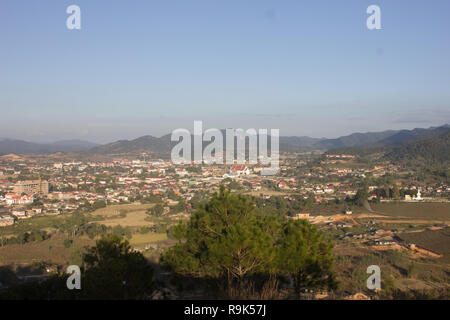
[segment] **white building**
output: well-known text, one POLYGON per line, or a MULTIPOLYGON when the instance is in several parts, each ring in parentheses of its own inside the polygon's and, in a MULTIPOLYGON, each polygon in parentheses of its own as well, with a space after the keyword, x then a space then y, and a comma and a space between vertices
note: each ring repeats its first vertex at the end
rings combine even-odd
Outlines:
POLYGON ((418 190, 418 191, 416 196, 412 198, 415 200, 418 200, 419 201, 424 199, 421 197, 421 192, 419 187, 418 190))
POLYGON ((233 166, 230 171, 231 171, 232 174, 241 175, 249 175, 250 173, 250 171, 248 167, 244 165, 236 165, 238 166, 233 166))

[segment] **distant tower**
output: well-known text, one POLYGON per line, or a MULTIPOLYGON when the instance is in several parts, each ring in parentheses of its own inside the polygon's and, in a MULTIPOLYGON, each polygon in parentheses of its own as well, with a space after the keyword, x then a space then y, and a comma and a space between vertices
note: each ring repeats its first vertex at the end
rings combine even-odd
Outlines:
POLYGON ((417 195, 415 199, 418 200, 423 200, 422 196, 421 198, 420 186, 418 189, 417 195))

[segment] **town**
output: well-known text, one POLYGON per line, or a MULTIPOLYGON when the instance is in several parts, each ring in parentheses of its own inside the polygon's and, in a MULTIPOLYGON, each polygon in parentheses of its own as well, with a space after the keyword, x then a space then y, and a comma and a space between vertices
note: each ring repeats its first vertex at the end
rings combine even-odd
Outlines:
MULTIPOLYGON (((0 225, 9 225, 20 219, 24 219, 42 215, 70 214, 86 203, 93 204, 100 201, 106 205, 132 203, 140 199, 152 196, 157 196, 167 199, 166 194, 170 191, 188 203, 198 191, 203 194, 211 194, 223 183, 231 184, 234 188, 257 195, 263 189, 284 193, 285 198, 289 200, 291 193, 306 199, 312 194, 317 204, 333 201, 343 201, 356 195, 359 184, 354 182, 369 176, 375 177, 398 172, 399 168, 391 164, 376 165, 371 168, 341 168, 333 165, 346 162, 354 156, 342 154, 327 154, 325 159, 317 166, 308 167, 305 160, 297 160, 292 156, 285 157, 280 167, 280 174, 275 176, 260 176, 261 166, 248 165, 173 165, 169 160, 117 159, 105 162, 80 161, 37 163, 27 161, 3 160, 0 167, 0 176, 9 178, 0 180, 0 208, 1 216, 0 225), (291 172, 305 172, 301 179, 292 177, 291 172), (37 180, 20 180, 24 176, 34 176, 37 180)), ((422 185, 423 199, 418 185, 410 184, 400 187, 404 189, 402 200, 407 201, 445 201, 449 190, 446 184, 422 185)), ((368 200, 376 199, 387 200, 374 191, 383 189, 385 185, 370 185, 368 200)), ((396 200, 401 200, 399 193, 396 200)), ((141 158, 146 158, 144 153, 141 158)))
MULTIPOLYGON (((129 242, 131 249, 156 264, 177 245, 176 231, 180 223, 189 222, 223 188, 254 203, 253 212, 259 217, 275 215, 287 223, 306 223, 320 232, 333 244, 340 284, 338 292, 307 291, 300 293, 314 299, 362 299, 377 298, 376 293, 365 288, 365 269, 369 265, 382 265, 384 275, 382 297, 394 298, 406 294, 418 295, 417 290, 427 290, 430 294, 446 296, 450 250, 448 243, 450 221, 448 213, 450 191, 448 173, 438 165, 424 167, 416 156, 399 160, 387 148, 382 154, 375 149, 369 154, 361 149, 297 151, 283 148, 280 153, 277 174, 268 176, 263 174, 264 165, 247 163, 219 164, 173 163, 166 153, 156 153, 125 145, 126 152, 115 154, 81 153, 27 154, 6 154, 0 157, 0 264, 12 269, 22 279, 45 279, 59 272, 67 265, 80 265, 88 249, 105 235, 112 235, 129 242)), ((188 291, 183 293, 167 284, 164 292, 156 292, 154 298, 202 298, 204 293, 188 291)), ((171 283, 162 272, 157 279, 171 283)), ((448 136, 448 129, 440 129, 448 136)))

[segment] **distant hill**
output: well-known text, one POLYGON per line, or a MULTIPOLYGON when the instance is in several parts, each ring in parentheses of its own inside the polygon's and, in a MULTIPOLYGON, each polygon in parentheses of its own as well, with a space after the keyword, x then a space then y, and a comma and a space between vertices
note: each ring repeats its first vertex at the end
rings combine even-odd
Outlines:
MULTIPOLYGON (((357 153, 366 152, 371 152, 375 150, 381 150, 382 148, 389 147, 398 146, 409 142, 421 140, 434 137, 446 132, 450 129, 450 125, 446 125, 438 127, 431 127, 427 129, 418 128, 410 130, 387 131, 379 133, 366 133, 364 138, 360 137, 358 142, 353 145, 348 145, 349 143, 344 147, 340 146, 328 148, 330 152, 357 153), (363 139, 367 139, 367 143, 360 143, 363 139)), ((336 139, 340 141, 347 140, 349 136, 336 139)), ((340 144, 339 142, 334 145, 340 144)))
POLYGON ((135 153, 148 152, 156 154, 169 154, 172 146, 171 137, 170 135, 166 135, 159 138, 150 135, 146 135, 133 140, 121 140, 107 144, 98 146, 90 149, 87 153, 94 154, 116 154, 135 153))
POLYGON ((11 154, 48 154, 58 152, 78 152, 87 150, 92 148, 96 146, 96 144, 87 141, 77 140, 64 140, 51 143, 37 143, 29 142, 21 140, 7 139, 2 139, 0 142, 0 155, 11 154))
POLYGON ((297 137, 295 136, 287 136, 283 137, 280 137, 280 144, 292 147, 302 148, 309 149, 315 148, 319 142, 324 139, 317 138, 313 138, 306 136, 297 137))
POLYGON ((386 131, 380 132, 356 133, 334 139, 323 139, 315 143, 312 147, 325 150, 330 149, 352 147, 357 147, 369 145, 384 140, 394 135, 399 131, 390 130, 386 131))
POLYGON ((410 164, 412 165, 420 163, 430 165, 443 165, 448 167, 450 163, 450 128, 446 128, 444 132, 434 136, 408 142, 399 146, 391 147, 386 149, 385 158, 395 163, 406 164, 410 164))
MULTIPOLYGON (((444 127, 424 129, 402 130, 391 130, 380 132, 356 133, 334 139, 318 138, 313 138, 305 136, 300 137, 290 136, 280 137, 280 151, 294 151, 327 150, 339 148, 356 148, 361 147, 370 148, 401 144, 412 140, 434 135, 441 132, 448 127, 444 127)), ((171 142, 169 134, 158 138, 150 135, 141 137, 133 140, 121 140, 92 148, 88 152, 92 154, 101 154, 103 155, 147 152, 162 155, 169 155, 171 149, 175 143, 171 142)))
POLYGON ((450 125, 446 125, 438 127, 432 127, 428 129, 424 129, 418 128, 411 130, 401 130, 390 136, 377 142, 377 146, 392 146, 402 144, 406 142, 424 139, 433 137, 446 132, 450 129, 450 125))
MULTIPOLYGON (((387 147, 398 146, 408 142, 426 139, 445 132, 450 128, 448 125, 438 127, 434 127, 426 129, 400 130, 391 130, 379 132, 355 133, 337 138, 333 139, 321 138, 313 138, 305 136, 298 137, 290 136, 280 137, 280 151, 300 151, 323 150, 321 151, 333 150, 351 153, 359 153, 363 152, 368 153, 387 147)), ((17 154, 26 154, 37 153, 46 154, 58 152, 82 152, 87 155, 103 155, 138 154, 144 152, 152 154, 160 157, 166 157, 170 156, 171 149, 177 143, 171 141, 171 135, 168 134, 158 138, 150 135, 143 136, 132 140, 121 140, 103 145, 97 145, 86 141, 76 140, 68 140, 45 144, 41 144, 18 140, 4 139, 0 141, 0 155, 8 154, 12 153, 17 154)), ((224 149, 226 145, 224 137, 224 149)), ((204 142, 204 146, 210 143, 204 142)), ((225 138, 224 129, 223 132, 225 138)))
POLYGON ((379 154, 381 158, 397 164, 414 166, 418 165, 446 167, 450 166, 450 127, 447 125, 441 127, 426 129, 402 130, 387 138, 365 146, 349 148, 340 148, 328 150, 326 153, 343 153, 364 156, 379 154))
POLYGON ((78 140, 74 139, 76 140, 64 140, 58 141, 48 144, 46 144, 50 147, 57 149, 61 149, 60 151, 58 150, 57 152, 75 152, 90 149, 94 147, 98 146, 98 144, 87 141, 82 140, 78 140))

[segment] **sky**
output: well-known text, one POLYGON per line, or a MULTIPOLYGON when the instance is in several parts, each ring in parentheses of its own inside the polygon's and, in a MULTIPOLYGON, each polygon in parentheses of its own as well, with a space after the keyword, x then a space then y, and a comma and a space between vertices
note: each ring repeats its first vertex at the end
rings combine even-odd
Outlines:
POLYGON ((102 143, 148 135, 161 136, 179 128, 193 129, 193 120, 203 120, 203 128, 278 128, 282 136, 292 135, 333 138, 351 133, 436 126, 450 123, 450 0, 400 0, 391 1, 373 0, 162 0, 130 1, 102 0, 48 0, 42 1, 0 0, 0 136, 39 142, 67 139, 80 139, 102 143), (366 27, 367 7, 374 4, 381 8, 381 30, 370 30, 366 27), (81 30, 68 30, 66 8, 74 4, 81 8, 81 30))

